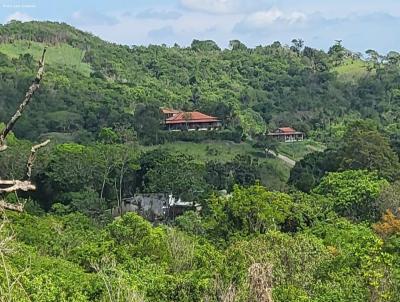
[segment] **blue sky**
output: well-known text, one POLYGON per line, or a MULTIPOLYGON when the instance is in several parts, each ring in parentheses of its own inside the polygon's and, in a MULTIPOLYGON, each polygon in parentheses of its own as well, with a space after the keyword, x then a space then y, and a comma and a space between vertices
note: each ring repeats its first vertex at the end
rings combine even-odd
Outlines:
POLYGON ((11 18, 23 21, 32 20, 46 20, 66 22, 83 30, 88 31, 108 41, 131 45, 165 44, 170 45, 177 43, 181 45, 189 45, 193 39, 212 39, 222 47, 227 47, 230 39, 238 39, 250 46, 263 45, 278 41, 289 43, 294 38, 302 38, 309 46, 326 49, 337 39, 342 39, 345 46, 355 51, 363 52, 368 49, 372 48, 384 53, 390 50, 400 50, 400 0, 248 0, 121 0, 105 1, 83 0, 0 0, 0 23, 7 23, 11 18))

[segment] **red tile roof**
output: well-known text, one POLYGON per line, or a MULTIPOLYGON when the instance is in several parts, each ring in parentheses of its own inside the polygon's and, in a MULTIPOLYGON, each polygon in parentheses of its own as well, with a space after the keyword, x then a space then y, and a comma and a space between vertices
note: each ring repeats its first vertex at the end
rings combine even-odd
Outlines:
POLYGON ((171 124, 192 123, 199 123, 214 122, 218 122, 219 120, 215 117, 206 115, 202 113, 198 112, 181 112, 177 114, 176 114, 171 117, 166 119, 166 124, 171 124))
POLYGON ((284 133, 288 134, 292 133, 296 133, 296 130, 290 127, 281 127, 283 128, 278 128, 278 131, 284 133))

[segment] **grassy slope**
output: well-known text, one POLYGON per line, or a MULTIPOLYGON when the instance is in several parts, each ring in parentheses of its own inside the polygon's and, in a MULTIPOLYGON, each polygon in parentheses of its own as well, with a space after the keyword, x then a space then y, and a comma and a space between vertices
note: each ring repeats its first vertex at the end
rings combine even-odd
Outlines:
MULTIPOLYGON (((203 143, 183 142, 177 142, 165 144, 159 147, 181 152, 191 155, 200 162, 213 161, 227 162, 231 160, 237 155, 250 155, 258 160, 262 167, 261 170, 261 183, 273 190, 279 190, 284 188, 290 173, 290 167, 289 167, 279 159, 267 157, 262 149, 257 149, 246 143, 241 143, 239 144, 227 141, 208 141, 203 143)), ((157 147, 141 147, 145 150, 149 150, 157 147)))
POLYGON ((321 143, 310 140, 306 140, 302 142, 286 143, 282 143, 278 145, 277 149, 278 153, 282 154, 296 161, 297 161, 301 160, 304 156, 310 153, 318 151, 323 151, 326 147, 321 143))
POLYGON ((367 68, 368 63, 366 61, 360 60, 345 60, 341 65, 334 68, 332 69, 338 73, 340 79, 344 81, 354 81, 362 77, 368 73, 367 68))
MULTIPOLYGON (((86 76, 90 76, 91 69, 90 65, 82 62, 82 59, 84 54, 82 50, 78 49, 66 44, 60 44, 55 46, 49 46, 46 55, 46 60, 48 64, 55 65, 64 66, 73 69, 82 74, 86 76)), ((35 60, 39 60, 43 50, 44 44, 35 42, 21 41, 16 41, 12 43, 0 44, 0 52, 3 53, 12 58, 17 58, 19 55, 28 53, 32 55, 35 60)))

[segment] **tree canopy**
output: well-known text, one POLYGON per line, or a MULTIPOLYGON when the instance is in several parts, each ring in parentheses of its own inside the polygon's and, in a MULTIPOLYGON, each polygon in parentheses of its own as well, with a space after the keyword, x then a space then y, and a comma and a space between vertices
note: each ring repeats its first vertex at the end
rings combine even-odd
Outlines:
POLYGON ((300 302, 355 301, 400 302, 400 210, 399 174, 400 134, 399 118, 400 100, 399 55, 396 51, 384 55, 370 49, 366 58, 350 51, 338 39, 328 52, 311 48, 300 38, 293 39, 292 45, 272 44, 251 48, 237 40, 230 41, 228 49, 222 49, 212 40, 194 40, 189 47, 157 45, 129 46, 112 44, 67 25, 53 22, 12 22, 0 26, 0 130, 15 110, 31 80, 36 61, 44 45, 48 45, 48 67, 43 85, 7 140, 7 152, 0 152, 0 179, 22 179, 26 173, 26 157, 34 141, 51 138, 53 143, 37 155, 36 165, 29 179, 38 189, 34 192, 2 192, 1 203, 23 204, 25 211, 20 213, 7 210, 0 204, 0 301, 115 301, 178 302, 215 301, 300 302), (160 219, 152 223, 134 212, 114 213, 135 195, 148 193, 173 194, 176 198, 194 205, 176 217, 160 219), (162 130, 161 107, 204 112, 223 120, 223 129, 219 131, 170 133, 162 130), (288 144, 266 140, 266 132, 280 126, 290 126, 305 132, 310 141, 288 144), (288 163, 267 153, 272 149, 283 158, 295 152, 296 165, 292 169, 288 163))

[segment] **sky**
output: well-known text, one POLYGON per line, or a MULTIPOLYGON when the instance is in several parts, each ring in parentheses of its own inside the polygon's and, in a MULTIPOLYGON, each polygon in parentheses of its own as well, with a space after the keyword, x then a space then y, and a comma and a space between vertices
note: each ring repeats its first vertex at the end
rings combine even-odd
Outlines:
POLYGON ((114 0, 110 1, 90 0, 0 0, 0 23, 4 24, 14 19, 22 21, 43 20, 65 22, 85 31, 91 32, 105 40, 122 44, 133 45, 163 44, 172 45, 176 43, 182 46, 190 45, 193 39, 210 39, 216 41, 221 48, 227 48, 230 40, 237 39, 251 47, 269 44, 275 41, 279 41, 284 44, 290 44, 291 39, 303 39, 308 46, 326 50, 337 40, 342 40, 345 47, 362 53, 369 49, 374 49, 382 53, 392 50, 400 51, 400 0, 140 0, 114 0))

